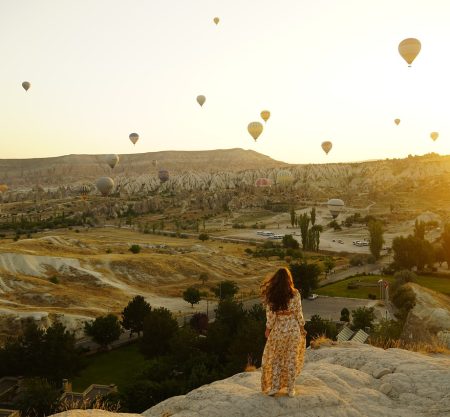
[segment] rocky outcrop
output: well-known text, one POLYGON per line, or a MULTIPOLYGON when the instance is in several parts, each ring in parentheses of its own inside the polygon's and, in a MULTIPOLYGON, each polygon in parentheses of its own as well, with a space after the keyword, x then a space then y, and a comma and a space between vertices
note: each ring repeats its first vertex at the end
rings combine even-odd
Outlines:
POLYGON ((245 417, 309 416, 320 417, 339 416, 364 417, 403 416, 407 417, 430 416, 447 416, 450 411, 450 357, 433 357, 398 349, 384 350, 367 345, 348 343, 309 351, 303 372, 297 379, 295 398, 289 398, 284 392, 273 398, 263 395, 260 391, 260 372, 241 373, 227 379, 204 386, 185 395, 169 399, 155 406, 143 413, 146 417, 245 417))

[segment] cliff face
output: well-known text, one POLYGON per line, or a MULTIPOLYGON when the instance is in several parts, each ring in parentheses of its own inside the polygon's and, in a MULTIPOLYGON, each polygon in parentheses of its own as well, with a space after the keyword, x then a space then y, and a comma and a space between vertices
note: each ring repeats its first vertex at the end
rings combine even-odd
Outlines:
MULTIPOLYGON (((185 395, 171 398, 155 406, 142 414, 147 417, 332 417, 395 417, 414 417, 425 416, 442 417, 450 415, 450 357, 441 355, 431 356, 398 349, 384 350, 370 346, 346 342, 339 345, 308 351, 304 369, 297 380, 295 398, 290 398, 284 393, 274 397, 264 396, 260 390, 260 372, 241 373, 227 379, 203 386, 185 395)), ((76 410, 59 414, 60 417, 115 417, 118 415, 95 410, 76 410)), ((123 414, 122 417, 135 415, 123 414)))

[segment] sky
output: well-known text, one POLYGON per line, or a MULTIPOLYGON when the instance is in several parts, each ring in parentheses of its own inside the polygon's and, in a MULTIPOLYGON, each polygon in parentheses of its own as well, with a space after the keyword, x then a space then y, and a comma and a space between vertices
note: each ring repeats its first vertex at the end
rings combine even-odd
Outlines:
POLYGON ((237 148, 251 149, 289 163, 326 163, 403 157, 434 152, 450 155, 450 0, 57 0, 0 0, 0 158, 29 158, 75 154, 136 153, 169 150, 199 150, 237 148), (399 41, 410 37, 419 38, 422 49, 410 69, 398 52, 399 41), (271 116, 256 144, 247 131, 248 123, 259 120, 263 109, 271 110, 271 116), (321 150, 321 142, 331 140, 334 145, 328 156, 321 150), (137 132, 141 137, 134 147, 128 139, 130 132, 137 132), (200 93, 206 96, 206 103, 201 108, 195 100, 200 93), (21 83, 26 80, 32 84, 28 93, 22 89, 21 83), (436 130, 441 135, 434 143, 428 135, 436 130), (394 118, 402 119, 399 127, 394 124, 394 118), (212 20, 217 16, 221 22, 216 26, 212 20))

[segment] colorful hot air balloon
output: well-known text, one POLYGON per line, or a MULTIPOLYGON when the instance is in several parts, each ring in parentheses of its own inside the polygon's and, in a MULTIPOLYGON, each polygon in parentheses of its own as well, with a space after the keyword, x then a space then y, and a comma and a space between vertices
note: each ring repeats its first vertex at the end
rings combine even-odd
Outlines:
POLYGON ((22 82, 22 87, 26 90, 24 91, 29 91, 27 90, 31 87, 31 83, 27 81, 23 81, 25 82, 22 82))
POLYGON ((115 154, 110 154, 112 155, 107 155, 105 158, 106 163, 109 165, 111 169, 115 169, 114 168, 117 164, 119 161, 119 156, 115 154))
POLYGON ((83 200, 86 200, 87 196, 90 192, 91 188, 89 184, 82 184, 79 190, 79 192, 83 200))
POLYGON ((263 130, 263 125, 259 122, 256 121, 254 122, 249 123, 248 127, 248 131, 255 141, 256 141, 262 132, 263 130))
POLYGON ((266 110, 262 110, 260 114, 262 119, 265 121, 263 122, 267 122, 267 121, 270 117, 270 111, 266 110))
POLYGON ((328 154, 329 152, 332 148, 332 142, 328 141, 326 141, 322 143, 321 146, 325 153, 328 154))
POLYGON ((166 169, 162 169, 158 171, 158 176, 161 182, 163 183, 169 180, 169 171, 165 170, 166 169))
POLYGON ((339 199, 334 199, 335 198, 328 200, 327 205, 327 206, 334 220, 336 218, 343 209, 345 204, 343 200, 339 199))
POLYGON ((400 42, 399 47, 398 45, 398 50, 403 59, 408 63, 410 68, 412 63, 419 53, 421 49, 421 44, 419 40, 414 38, 407 38, 400 42))
POLYGON ((219 17, 214 17, 214 19, 213 20, 216 25, 218 25, 219 21, 220 21, 219 17))
POLYGON ((203 106, 204 102, 205 104, 206 98, 204 95, 200 95, 198 96, 197 97, 197 101, 200 106, 203 106))
POLYGON ((139 139, 139 135, 136 133, 131 133, 129 136, 130 141, 135 145, 139 139))
POLYGON ((255 186, 258 187, 269 187, 272 185, 272 181, 268 178, 258 178, 255 182, 255 186))
POLYGON ((395 124, 398 125, 400 124, 400 118, 399 120, 398 118, 394 120, 395 124))
POLYGON ((97 180, 96 184, 97 188, 101 193, 103 196, 107 196, 112 190, 114 186, 114 181, 109 177, 102 177, 97 180))
POLYGON ((437 140, 438 136, 439 138, 439 133, 437 132, 431 132, 430 136, 433 141, 437 140))

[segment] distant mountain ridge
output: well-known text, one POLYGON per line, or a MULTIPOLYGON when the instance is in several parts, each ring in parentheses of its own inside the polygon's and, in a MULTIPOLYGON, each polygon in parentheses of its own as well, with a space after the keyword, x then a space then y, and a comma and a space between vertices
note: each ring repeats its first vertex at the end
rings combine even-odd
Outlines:
POLYGON ((159 169, 163 168, 175 173, 181 173, 190 171, 205 172, 232 171, 273 168, 288 166, 289 164, 276 160, 252 150, 246 150, 239 148, 225 149, 201 151, 166 151, 119 155, 120 161, 113 171, 105 162, 105 155, 93 155, 75 154, 45 158, 19 159, 0 159, 0 183, 16 186, 39 185, 43 186, 68 184, 85 180, 91 181, 102 175, 120 175, 135 176, 153 173, 159 169))

